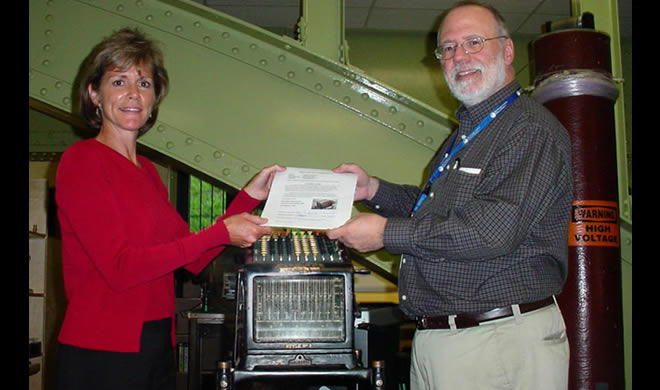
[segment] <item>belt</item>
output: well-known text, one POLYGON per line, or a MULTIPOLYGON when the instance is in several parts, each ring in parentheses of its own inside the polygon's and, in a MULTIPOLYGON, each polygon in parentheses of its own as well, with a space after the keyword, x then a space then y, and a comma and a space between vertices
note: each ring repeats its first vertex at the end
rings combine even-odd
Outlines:
MULTIPOLYGON (((511 305, 503 308, 498 308, 482 313, 465 313, 459 314, 454 317, 454 322, 457 329, 479 326, 480 323, 513 316, 514 312, 511 305)), ((416 321, 417 325, 417 329, 421 330, 428 329, 451 329, 449 316, 437 316, 435 317, 417 317, 416 321)), ((552 296, 539 301, 529 303, 519 304, 520 313, 524 313, 536 310, 554 304, 554 299, 552 296)))

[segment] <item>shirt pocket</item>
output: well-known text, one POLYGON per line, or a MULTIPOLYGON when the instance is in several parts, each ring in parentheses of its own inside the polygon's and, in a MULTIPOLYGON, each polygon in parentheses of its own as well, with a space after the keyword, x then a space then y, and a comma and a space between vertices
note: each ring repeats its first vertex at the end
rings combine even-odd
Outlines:
POLYGON ((482 179, 483 171, 479 168, 463 167, 460 169, 453 169, 447 172, 446 176, 443 180, 432 187, 432 191, 436 200, 441 201, 443 205, 448 209, 458 208, 464 205, 471 200, 475 198, 474 194, 478 186, 482 179))

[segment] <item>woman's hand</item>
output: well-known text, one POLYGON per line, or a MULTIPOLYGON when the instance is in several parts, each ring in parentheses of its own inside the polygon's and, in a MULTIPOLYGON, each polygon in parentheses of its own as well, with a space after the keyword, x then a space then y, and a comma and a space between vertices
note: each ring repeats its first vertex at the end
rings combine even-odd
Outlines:
POLYGON ((286 170, 286 168, 276 164, 262 169, 243 189, 253 198, 259 200, 265 200, 268 196, 274 175, 278 172, 282 172, 286 170))
POLYGON ((266 223, 268 220, 245 212, 240 214, 234 215, 224 219, 223 221, 229 232, 231 245, 243 248, 247 248, 263 236, 272 233, 270 227, 259 226, 266 223))
POLYGON ((375 195, 378 189, 379 183, 377 178, 369 176, 362 168, 355 164, 350 164, 344 163, 333 169, 333 172, 338 173, 353 173, 357 175, 357 180, 354 201, 369 200, 375 195))

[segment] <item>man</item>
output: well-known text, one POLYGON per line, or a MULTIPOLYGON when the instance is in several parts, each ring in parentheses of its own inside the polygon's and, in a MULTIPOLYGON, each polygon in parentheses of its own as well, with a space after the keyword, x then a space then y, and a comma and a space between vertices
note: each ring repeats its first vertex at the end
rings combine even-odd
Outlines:
POLYGON ((554 299, 563 286, 567 271, 567 233, 572 195, 572 180, 569 136, 557 120, 543 107, 519 92, 520 88, 513 71, 514 45, 498 12, 492 8, 471 2, 461 2, 447 12, 439 29, 437 56, 451 92, 463 103, 456 114, 460 127, 450 135, 431 165, 432 178, 425 188, 394 184, 371 176, 354 164, 343 164, 334 171, 358 173, 358 185, 355 197, 376 213, 362 213, 339 228, 328 231, 328 236, 362 252, 384 249, 401 255, 399 282, 400 306, 404 313, 417 321, 418 330, 414 336, 411 371, 411 389, 558 389, 567 387, 569 353, 563 319, 554 299))

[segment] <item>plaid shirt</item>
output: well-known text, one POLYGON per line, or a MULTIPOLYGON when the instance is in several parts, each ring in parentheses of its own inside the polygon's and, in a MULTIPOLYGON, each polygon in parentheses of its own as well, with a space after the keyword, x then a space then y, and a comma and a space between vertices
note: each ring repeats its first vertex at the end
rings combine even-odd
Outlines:
MULTIPOLYGON (((384 234, 385 249, 392 253, 401 254, 399 281, 400 308, 411 318, 423 315, 446 315, 467 312, 481 312, 508 305, 536 301, 560 292, 566 278, 568 253, 567 236, 573 186, 570 139, 567 132, 549 111, 525 95, 521 95, 456 155, 461 164, 445 172, 431 187, 429 196, 415 214, 410 215, 421 189, 413 186, 397 185, 381 180, 378 192, 371 201, 364 202, 370 209, 388 218, 384 234)), ((521 86, 514 81, 480 104, 469 108, 462 106, 457 112, 459 127, 448 138, 431 164, 431 173, 435 170, 456 133, 459 137, 468 133, 493 109, 521 86)))

